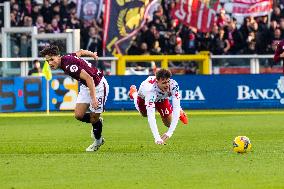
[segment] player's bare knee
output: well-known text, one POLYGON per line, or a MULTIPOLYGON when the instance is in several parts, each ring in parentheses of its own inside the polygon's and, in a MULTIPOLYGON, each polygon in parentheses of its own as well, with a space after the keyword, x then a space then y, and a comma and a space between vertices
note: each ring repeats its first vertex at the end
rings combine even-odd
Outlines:
POLYGON ((84 113, 80 113, 76 112, 75 113, 74 117, 78 120, 82 120, 84 116, 84 113))

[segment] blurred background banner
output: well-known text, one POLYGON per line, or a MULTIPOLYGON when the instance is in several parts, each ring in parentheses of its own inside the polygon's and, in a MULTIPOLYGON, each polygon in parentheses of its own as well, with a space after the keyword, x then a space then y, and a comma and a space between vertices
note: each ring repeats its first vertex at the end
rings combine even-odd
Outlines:
MULTIPOLYGON (((172 77, 179 83, 181 95, 181 107, 187 109, 224 109, 247 108, 284 108, 284 77, 280 74, 268 74, 270 75, 261 74, 255 75, 243 74, 237 75, 192 75, 188 76, 182 75, 176 75, 172 77)), ((129 87, 133 84, 138 87, 142 81, 147 77, 144 76, 109 76, 107 79, 110 85, 110 91, 106 105, 106 109, 134 109, 133 101, 129 101, 128 94, 129 87)))
MULTIPOLYGON (((43 77, 7 77, 5 78, 0 78, 0 112, 24 112, 41 111, 45 111, 47 106, 46 97, 46 92, 47 88, 46 83, 46 79, 43 77)), ((75 106, 76 100, 78 93, 78 82, 70 77, 62 76, 54 76, 49 84, 50 101, 49 102, 50 111, 67 110, 73 110, 75 106)))
POLYGON ((103 0, 77 0, 77 14, 78 18, 80 18, 84 20, 87 20, 98 19, 101 13, 103 5, 103 0))
MULTIPOLYGON (((177 75, 172 77, 179 83, 181 95, 181 106, 186 109, 223 109, 246 108, 284 108, 284 76, 280 74, 240 74, 236 75, 177 75)), ((46 80, 42 77, 8 77, 0 79, 0 112, 17 112, 44 111, 46 108, 46 80)), ((129 76, 105 76, 110 86, 110 91, 106 105, 106 110, 135 110, 133 102, 129 99, 128 94, 129 87, 133 84, 139 87, 140 83, 148 77, 146 76, 138 76, 133 75, 129 76)), ((50 83, 50 111, 67 110, 73 110, 75 106, 76 100, 78 93, 78 82, 70 77, 62 76, 54 76, 50 83)))
POLYGON ((149 11, 151 7, 157 2, 157 0, 143 1, 133 0, 135 1, 116 1, 106 0, 105 5, 106 11, 104 15, 104 35, 103 42, 104 54, 107 56, 112 56, 115 54, 126 54, 126 49, 129 47, 131 39, 135 36, 140 29, 146 22, 146 20, 149 15, 149 11))
POLYGON ((272 0, 233 0, 233 9, 232 14, 236 16, 240 16, 238 15, 245 16, 261 16, 270 14, 271 10, 272 12, 272 7, 273 3, 272 0))
POLYGON ((195 28, 199 31, 203 32, 207 32, 211 31, 212 25, 213 27, 215 17, 219 3, 219 0, 213 0, 209 1, 201 0, 182 0, 177 3, 171 13, 172 17, 179 20, 184 24, 195 28))

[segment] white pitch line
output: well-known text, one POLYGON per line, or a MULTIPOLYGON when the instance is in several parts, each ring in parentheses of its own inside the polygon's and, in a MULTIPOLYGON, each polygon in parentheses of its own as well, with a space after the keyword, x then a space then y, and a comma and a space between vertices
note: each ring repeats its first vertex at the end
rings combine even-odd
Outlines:
MULTIPOLYGON (((189 115, 197 115, 195 116, 204 115, 267 115, 271 114, 278 115, 284 115, 284 110, 280 110, 270 111, 272 110, 267 111, 263 110, 249 111, 243 110, 245 111, 214 111, 207 111, 209 110, 203 111, 199 111, 193 110, 195 111, 187 111, 185 112, 189 115)), ((5 117, 49 117, 56 116, 54 117, 70 116, 74 116, 74 112, 55 112, 57 113, 52 112, 48 115, 45 113, 37 113, 31 112, 33 113, 0 113, 0 117, 4 118, 5 117)), ((127 112, 121 111, 123 112, 116 111, 118 112, 104 112, 103 115, 108 116, 130 116, 134 115, 138 116, 139 114, 138 112, 130 111, 131 112, 127 112)))

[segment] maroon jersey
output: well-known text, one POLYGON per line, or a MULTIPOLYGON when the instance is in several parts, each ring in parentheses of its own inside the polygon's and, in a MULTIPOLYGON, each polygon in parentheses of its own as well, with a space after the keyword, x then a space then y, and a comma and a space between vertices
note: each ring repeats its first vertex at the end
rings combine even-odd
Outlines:
POLYGON ((274 59, 275 63, 279 62, 281 60, 280 55, 281 54, 284 52, 284 40, 281 40, 278 44, 274 54, 274 59))
POLYGON ((92 64, 85 60, 81 58, 77 57, 75 53, 73 53, 71 54, 65 55, 61 57, 61 68, 64 72, 66 74, 77 80, 86 86, 87 86, 86 82, 85 80, 81 80, 80 77, 81 70, 85 70, 89 75, 93 77, 94 82, 96 86, 100 83, 102 76, 103 78, 103 74, 101 71, 94 67, 92 67, 92 64))
MULTIPOLYGON (((277 46, 277 48, 274 54, 274 62, 276 63, 280 62, 281 59, 284 59, 280 57, 280 53, 281 55, 284 51, 284 40, 281 40, 277 46)), ((284 65, 283 67, 283 74, 284 72, 284 65)))

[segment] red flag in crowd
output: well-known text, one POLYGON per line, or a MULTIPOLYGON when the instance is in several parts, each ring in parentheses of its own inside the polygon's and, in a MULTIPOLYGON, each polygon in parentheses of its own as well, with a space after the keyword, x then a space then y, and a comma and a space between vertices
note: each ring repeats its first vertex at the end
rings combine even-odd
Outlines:
POLYGON ((172 11, 171 13, 172 17, 179 20, 184 24, 188 26, 194 27, 198 30, 202 32, 206 32, 210 31, 214 23, 215 17, 217 10, 219 2, 219 0, 215 0, 215 1, 211 0, 211 2, 207 0, 208 1, 202 0, 180 0, 176 5, 172 11))
POLYGON ((267 15, 272 11, 272 7, 273 3, 272 0, 233 0, 233 8, 232 13, 233 15, 250 16, 260 16, 267 15))

